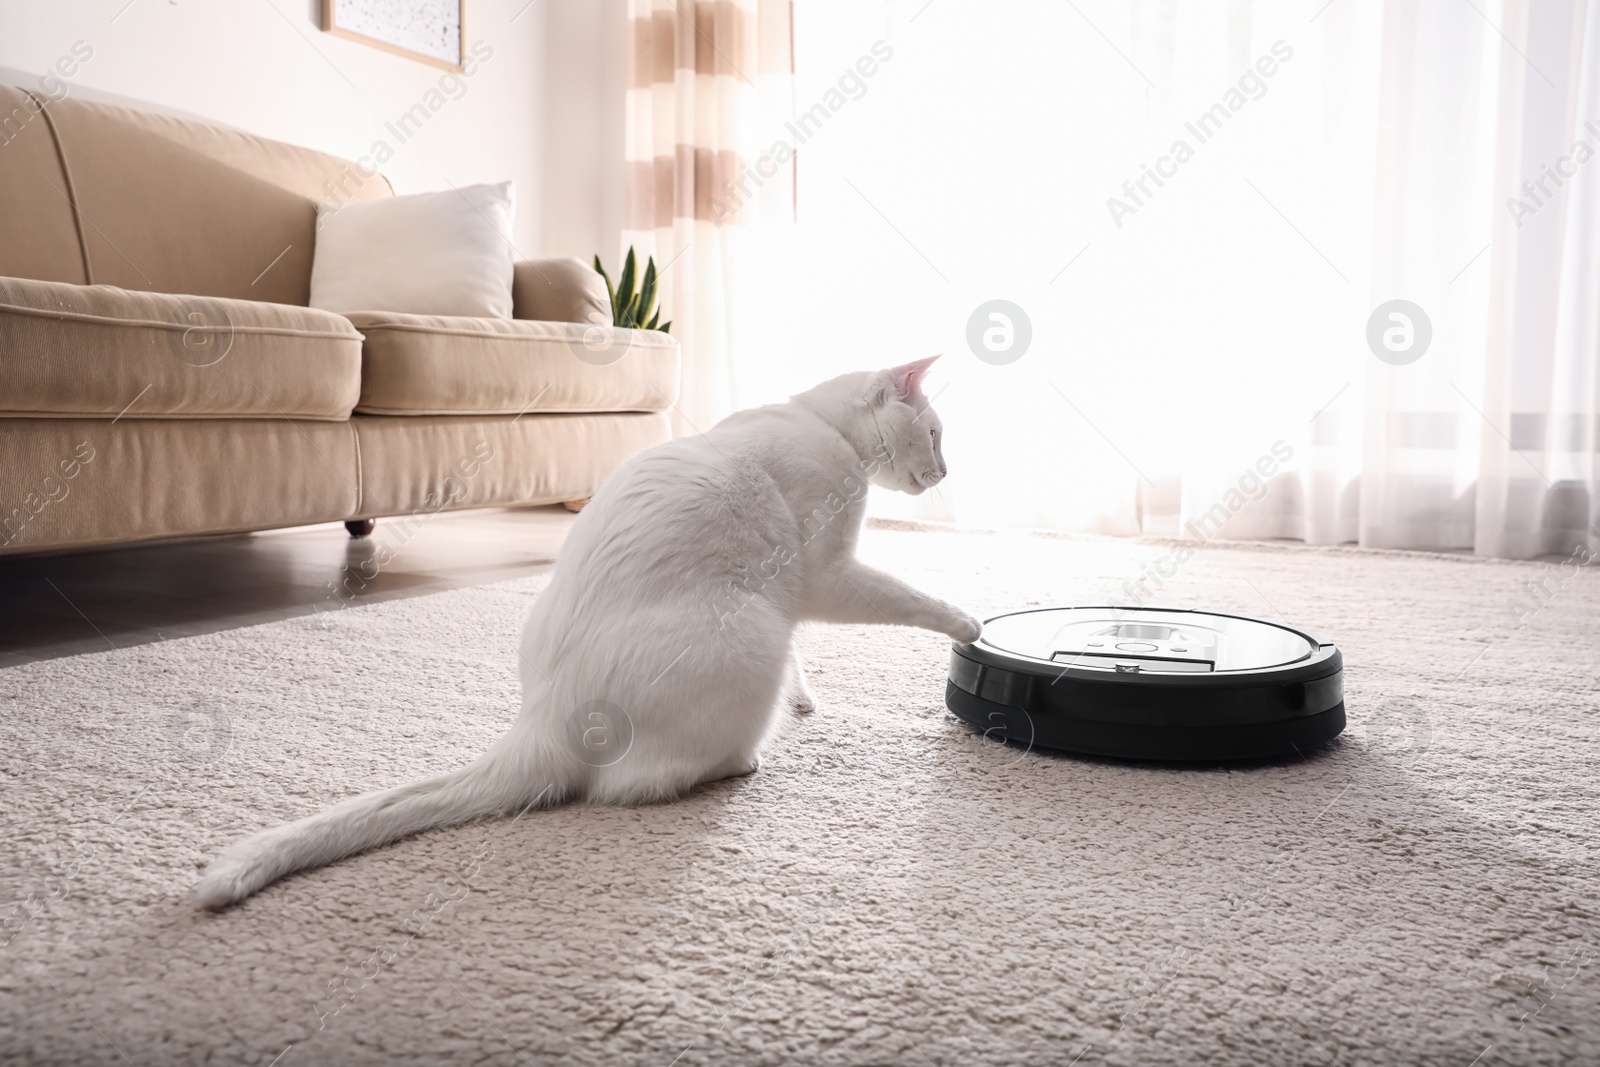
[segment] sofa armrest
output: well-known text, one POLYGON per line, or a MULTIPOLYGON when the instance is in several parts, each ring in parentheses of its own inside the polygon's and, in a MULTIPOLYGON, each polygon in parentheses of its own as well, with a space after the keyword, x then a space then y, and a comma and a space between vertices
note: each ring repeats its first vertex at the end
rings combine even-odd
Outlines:
POLYGON ((608 290, 601 275, 575 257, 517 261, 514 266, 513 289, 513 315, 515 319, 609 325, 613 322, 608 290))

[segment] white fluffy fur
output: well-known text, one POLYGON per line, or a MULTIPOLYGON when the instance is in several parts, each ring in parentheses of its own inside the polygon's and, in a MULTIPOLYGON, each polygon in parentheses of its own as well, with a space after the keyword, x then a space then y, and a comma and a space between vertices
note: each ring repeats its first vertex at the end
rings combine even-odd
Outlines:
POLYGON ((859 562, 853 556, 865 505, 866 481, 915 495, 938 483, 947 473, 939 446, 941 426, 920 388, 931 358, 885 371, 844 375, 777 405, 736 413, 702 436, 671 441, 631 458, 608 479, 574 523, 548 587, 530 612, 521 643, 523 706, 512 729, 475 762, 450 774, 345 801, 327 811, 238 841, 212 863, 197 886, 200 904, 219 908, 242 899, 290 872, 324 864, 429 828, 562 800, 630 804, 674 798, 697 784, 753 771, 786 689, 789 704, 803 712, 815 706, 790 643, 797 622, 886 623, 926 628, 966 643, 979 637, 980 624, 966 613, 859 562))

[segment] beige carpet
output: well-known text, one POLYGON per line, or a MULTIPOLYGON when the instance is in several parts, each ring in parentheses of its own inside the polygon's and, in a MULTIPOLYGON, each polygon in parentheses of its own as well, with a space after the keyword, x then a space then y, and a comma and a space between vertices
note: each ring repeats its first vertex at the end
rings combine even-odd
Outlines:
MULTIPOLYGON (((1351 729, 1328 750, 1302 763, 1186 770, 1069 759, 999 748, 963 731, 941 706, 948 646, 932 634, 877 628, 813 628, 802 635, 823 709, 783 727, 758 774, 649 810, 566 809, 439 832, 282 883, 227 914, 199 913, 190 898, 197 867, 235 835, 467 761, 504 728, 516 705, 513 640, 540 581, 529 580, 0 671, 4 780, 0 897, 9 902, 0 951, 0 1062, 176 1064, 1071 1064, 1594 1064, 1600 1061, 1600 709, 1600 577, 1552 578, 1547 606, 1519 626, 1507 603, 1540 566, 1273 547, 1211 547, 1181 568, 1163 602, 1289 618, 1334 636, 1345 652, 1351 729)), ((1096 602, 1171 546, 1115 541, 868 531, 863 554, 983 614, 1048 602, 1096 602)))

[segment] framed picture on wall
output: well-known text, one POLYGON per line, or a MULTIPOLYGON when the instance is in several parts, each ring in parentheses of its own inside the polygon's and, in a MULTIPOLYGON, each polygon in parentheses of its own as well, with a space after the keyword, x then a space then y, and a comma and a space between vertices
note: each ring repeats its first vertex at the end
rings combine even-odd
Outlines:
POLYGON ((322 0, 322 29, 326 32, 452 71, 463 70, 463 29, 465 0, 322 0))

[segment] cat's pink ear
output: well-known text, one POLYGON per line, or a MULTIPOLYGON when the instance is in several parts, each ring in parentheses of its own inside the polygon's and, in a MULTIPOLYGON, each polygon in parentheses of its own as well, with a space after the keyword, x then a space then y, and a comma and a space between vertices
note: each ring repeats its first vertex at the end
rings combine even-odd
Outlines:
POLYGON ((887 373, 894 388, 902 399, 908 399, 921 394, 921 384, 932 365, 940 357, 936 355, 891 368, 887 373))

